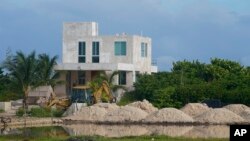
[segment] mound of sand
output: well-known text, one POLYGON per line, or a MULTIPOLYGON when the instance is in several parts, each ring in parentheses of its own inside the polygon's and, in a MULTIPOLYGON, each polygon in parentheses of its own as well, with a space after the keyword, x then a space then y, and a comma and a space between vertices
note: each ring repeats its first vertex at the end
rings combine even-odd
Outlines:
POLYGON ((106 114, 104 118, 104 121, 109 122, 120 122, 118 123, 127 122, 131 122, 140 121, 140 120, 145 118, 145 117, 149 114, 140 109, 135 107, 127 106, 123 106, 125 107, 122 107, 118 109, 106 114))
POLYGON ((222 107, 225 108, 239 115, 241 113, 245 111, 246 110, 250 110, 250 108, 248 106, 241 104, 232 104, 222 107))
POLYGON ((102 108, 104 108, 108 113, 118 109, 121 108, 114 103, 110 104, 112 103, 98 103, 92 106, 102 108))
POLYGON ((210 109, 207 105, 199 103, 189 103, 185 105, 185 106, 180 109, 182 111, 190 116, 194 117, 199 115, 203 113, 204 112, 208 111, 210 109))
POLYGON ((139 108, 144 111, 148 113, 151 113, 156 111, 159 110, 146 100, 144 99, 141 103, 141 101, 134 102, 127 105, 130 106, 139 108))
POLYGON ((244 122, 244 119, 238 115, 229 110, 228 110, 224 108, 217 108, 215 109, 211 109, 207 111, 202 114, 195 117, 195 121, 202 123, 221 124, 225 124, 240 123, 244 122))
POLYGON ((146 117, 143 121, 143 122, 148 123, 159 123, 163 122, 170 123, 188 123, 193 122, 193 121, 192 117, 191 117, 183 112, 177 109, 173 108, 164 108, 162 109, 161 109, 153 113, 152 113, 146 117))
POLYGON ((108 113, 113 111, 119 109, 119 106, 115 105, 117 104, 103 103, 97 103, 97 104, 87 107, 82 106, 77 104, 78 108, 75 107, 77 106, 72 104, 72 105, 67 111, 67 112, 63 115, 68 116, 64 118, 64 119, 80 121, 92 121, 94 122, 99 121, 103 121, 103 117, 108 113))
POLYGON ((250 123, 250 109, 248 109, 244 111, 239 114, 244 120, 245 118, 245 121, 250 123))
POLYGON ((68 109, 64 112, 63 116, 68 116, 76 114, 79 110, 81 110, 82 107, 86 107, 87 105, 84 103, 72 103, 70 107, 68 107, 68 109))
POLYGON ((107 111, 103 108, 101 108, 97 106, 91 106, 89 107, 85 107, 81 108, 78 112, 73 115, 68 116, 63 119, 69 120, 84 121, 91 121, 93 122, 98 121, 102 121, 104 116, 106 115, 107 111))

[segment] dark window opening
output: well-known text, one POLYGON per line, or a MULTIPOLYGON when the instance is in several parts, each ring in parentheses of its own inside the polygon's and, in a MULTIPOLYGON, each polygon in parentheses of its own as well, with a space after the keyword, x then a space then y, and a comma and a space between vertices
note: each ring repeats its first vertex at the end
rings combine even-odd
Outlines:
POLYGON ((119 85, 126 85, 126 72, 124 71, 120 71, 119 74, 119 85))

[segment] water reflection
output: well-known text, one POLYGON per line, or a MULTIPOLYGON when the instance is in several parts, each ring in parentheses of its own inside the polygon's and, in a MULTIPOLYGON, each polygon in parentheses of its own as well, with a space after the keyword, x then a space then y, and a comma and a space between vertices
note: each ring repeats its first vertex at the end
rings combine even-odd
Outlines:
POLYGON ((196 137, 209 138, 213 137, 220 138, 229 138, 229 135, 230 131, 229 126, 223 125, 215 125, 211 126, 194 126, 193 129, 188 132, 184 134, 184 136, 189 137, 196 137))
POLYGON ((199 126, 182 126, 168 125, 170 126, 164 125, 125 125, 106 125, 84 124, 73 124, 71 125, 67 125, 63 126, 66 131, 71 135, 97 135, 109 137, 116 137, 131 136, 152 135, 165 135, 175 137, 181 136, 190 137, 197 138, 195 137, 206 138, 229 138, 229 127, 227 126, 221 125, 199 126))
POLYGON ((3 127, 2 127, 0 131, 0 135, 8 135, 11 134, 9 135, 21 134, 22 133, 21 130, 15 129, 17 128, 12 128, 5 126, 3 127))
POLYGON ((6 127, 1 129, 1 131, 0 135, 18 135, 32 138, 41 137, 55 137, 68 136, 69 134, 60 126, 45 126, 43 127, 34 127, 20 128, 16 128, 6 127))
POLYGON ((71 135, 97 135, 109 137, 114 137, 131 136, 136 136, 147 135, 149 134, 148 130, 144 126, 134 125, 105 125, 87 124, 78 124, 76 125, 69 125, 63 126, 66 131, 71 135))
POLYGON ((131 136, 154 135, 165 135, 173 137, 184 136, 184 137, 201 138, 229 138, 229 126, 220 125, 200 126, 188 126, 166 125, 108 125, 86 124, 73 124, 69 125, 56 126, 44 127, 30 127, 25 129, 23 128, 12 128, 8 127, 1 131, 0 135, 6 134, 13 135, 23 135, 25 130, 25 136, 31 137, 48 137, 67 136, 71 135, 72 136, 91 136, 96 135, 108 137, 116 137, 131 136))

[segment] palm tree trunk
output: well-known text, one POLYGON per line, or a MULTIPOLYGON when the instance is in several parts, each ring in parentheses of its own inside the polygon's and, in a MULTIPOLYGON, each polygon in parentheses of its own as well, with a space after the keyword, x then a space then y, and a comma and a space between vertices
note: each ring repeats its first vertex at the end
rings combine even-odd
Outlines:
POLYGON ((27 102, 28 95, 29 91, 29 86, 25 91, 24 96, 23 107, 24 105, 23 109, 24 107, 24 127, 26 127, 26 119, 28 107, 27 102))

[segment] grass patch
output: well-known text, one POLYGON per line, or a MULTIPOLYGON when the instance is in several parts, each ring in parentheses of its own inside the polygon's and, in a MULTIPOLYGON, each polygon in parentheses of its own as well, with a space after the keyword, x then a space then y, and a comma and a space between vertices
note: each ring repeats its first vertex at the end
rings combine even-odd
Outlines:
MULTIPOLYGON (((64 111, 64 110, 51 109, 45 108, 31 108, 31 110, 26 112, 28 113, 27 114, 32 117, 61 117, 63 115, 64 111)), ((24 113, 24 109, 23 108, 19 108, 17 112, 16 111, 16 115, 20 117, 21 115, 22 117, 24 113)))

